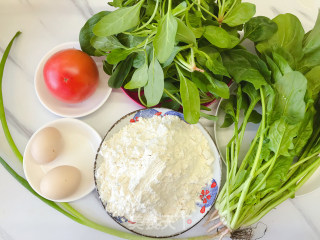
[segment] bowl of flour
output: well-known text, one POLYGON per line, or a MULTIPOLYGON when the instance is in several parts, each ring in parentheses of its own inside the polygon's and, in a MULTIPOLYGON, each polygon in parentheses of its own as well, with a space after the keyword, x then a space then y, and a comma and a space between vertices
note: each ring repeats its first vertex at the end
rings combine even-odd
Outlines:
POLYGON ((176 236, 190 229, 202 220, 207 213, 212 208, 220 186, 221 174, 220 156, 212 139, 200 123, 192 125, 185 122, 182 113, 163 108, 150 108, 136 111, 128 114, 115 123, 105 136, 97 152, 94 172, 96 188, 100 199, 107 213, 118 223, 127 229, 143 236, 162 238, 176 236))

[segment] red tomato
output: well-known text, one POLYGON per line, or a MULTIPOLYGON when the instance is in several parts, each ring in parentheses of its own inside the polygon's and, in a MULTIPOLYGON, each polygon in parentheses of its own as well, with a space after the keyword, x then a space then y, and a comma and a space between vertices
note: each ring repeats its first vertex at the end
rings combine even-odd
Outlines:
POLYGON ((99 79, 99 73, 95 62, 90 56, 80 50, 72 49, 67 49, 58 52, 51 56, 45 64, 43 71, 44 79, 47 87, 52 94, 61 101, 69 103, 78 103, 83 101, 93 94, 97 87, 99 79))

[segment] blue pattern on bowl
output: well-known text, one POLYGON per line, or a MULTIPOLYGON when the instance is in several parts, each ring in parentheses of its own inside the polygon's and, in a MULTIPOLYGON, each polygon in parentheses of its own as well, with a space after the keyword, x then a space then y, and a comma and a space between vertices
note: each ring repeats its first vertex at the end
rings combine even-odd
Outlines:
POLYGON ((211 184, 204 187, 201 192, 201 198, 202 202, 199 203, 198 201, 197 205, 201 208, 206 208, 212 206, 214 202, 218 192, 218 186, 215 180, 216 179, 213 179, 211 184), (208 197, 209 196, 211 197, 208 197))
POLYGON ((143 109, 145 110, 141 110, 136 113, 133 118, 134 119, 141 117, 146 118, 151 118, 158 113, 158 111, 154 109, 143 109))

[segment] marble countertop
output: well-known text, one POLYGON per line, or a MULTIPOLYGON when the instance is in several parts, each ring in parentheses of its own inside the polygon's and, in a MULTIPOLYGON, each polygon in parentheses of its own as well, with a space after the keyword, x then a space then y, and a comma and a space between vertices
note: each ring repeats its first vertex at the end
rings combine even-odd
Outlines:
MULTIPOLYGON (((42 56, 53 47, 64 42, 77 41, 79 31, 87 19, 95 13, 107 9, 112 10, 105 0, 0 0, 0 49, 1 55, 10 40, 19 29, 23 33, 15 42, 6 65, 3 81, 3 95, 9 127, 20 151, 23 152, 30 137, 37 129, 46 123, 58 118, 44 108, 36 97, 33 80, 36 67, 42 56)), ((43 203, 26 190, 0 166, 0 240, 38 240, 42 239, 51 240, 58 239, 62 240, 83 239, 105 239, 116 240, 117 238, 81 225, 71 220, 43 203)), ((313 240, 320 239, 320 188, 310 194, 286 201, 262 219, 261 223, 266 231, 262 239, 285 240, 294 239, 304 239, 313 240)), ((318 0, 255 0, 250 0, 257 5, 257 15, 265 15, 271 18, 280 13, 291 12, 300 18, 306 30, 311 29, 316 19, 317 9, 320 5, 318 0)), ((129 112, 138 109, 139 106, 132 102, 119 90, 114 90, 105 104, 93 114, 79 119, 93 126, 102 137, 110 126, 119 118, 129 112)), ((71 204, 90 218, 105 225, 121 229, 105 212, 99 202, 95 192, 71 204)), ((23 174, 22 167, 10 149, 1 130, 0 135, 0 156, 9 161, 11 165, 19 174, 23 174)), ((205 230, 201 223, 199 225, 183 235, 184 237, 204 234, 205 230)), ((213 123, 203 122, 212 135, 213 123)))

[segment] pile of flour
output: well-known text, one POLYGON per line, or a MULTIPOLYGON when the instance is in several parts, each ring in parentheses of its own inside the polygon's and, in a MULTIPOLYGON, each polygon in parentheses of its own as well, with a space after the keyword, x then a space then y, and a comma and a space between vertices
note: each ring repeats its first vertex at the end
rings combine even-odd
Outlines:
POLYGON ((197 127, 186 123, 175 116, 155 116, 149 119, 139 118, 138 122, 132 123, 126 126, 108 140, 103 143, 100 153, 104 159, 97 169, 96 178, 101 200, 105 203, 107 202, 106 210, 110 212, 115 216, 123 216, 134 222, 138 222, 140 226, 145 226, 151 228, 160 226, 165 227, 182 217, 186 217, 195 209, 202 188, 212 180, 212 164, 215 158, 209 147, 208 141, 197 127))

